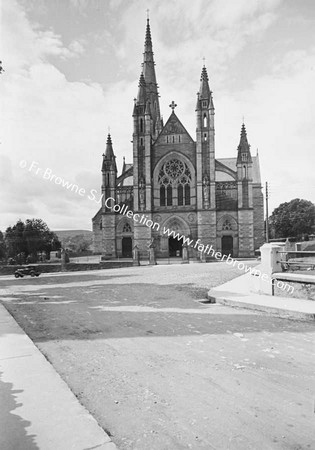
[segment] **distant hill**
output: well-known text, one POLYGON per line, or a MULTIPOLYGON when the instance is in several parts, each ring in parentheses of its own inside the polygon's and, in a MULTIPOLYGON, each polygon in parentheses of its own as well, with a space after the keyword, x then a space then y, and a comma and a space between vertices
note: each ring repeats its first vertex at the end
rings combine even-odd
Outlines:
POLYGON ((89 230, 54 230, 58 238, 66 248, 76 253, 84 251, 93 251, 93 232, 89 230))
POLYGON ((64 239, 71 238, 78 235, 82 235, 88 237, 92 236, 93 234, 93 232, 89 230, 53 230, 54 233, 56 233, 59 239, 64 239))

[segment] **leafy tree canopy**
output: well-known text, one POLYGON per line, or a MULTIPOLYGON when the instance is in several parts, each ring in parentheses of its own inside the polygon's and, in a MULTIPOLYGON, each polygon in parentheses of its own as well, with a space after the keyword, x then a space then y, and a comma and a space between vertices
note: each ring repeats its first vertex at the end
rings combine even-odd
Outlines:
POLYGON ((312 233, 315 222, 315 205, 310 201, 297 198, 279 205, 273 212, 269 219, 271 227, 273 228, 276 238, 285 237, 300 237, 304 234, 308 234, 312 233))
POLYGON ((27 219, 25 223, 20 220, 14 225, 12 227, 8 227, 5 233, 5 242, 8 256, 13 258, 20 254, 24 254, 25 256, 32 255, 37 259, 38 252, 44 252, 47 254, 54 249, 56 250, 60 248, 60 243, 56 234, 50 230, 45 222, 40 219, 27 219))
POLYGON ((0 230, 0 260, 5 258, 6 254, 6 248, 4 239, 4 235, 0 230))

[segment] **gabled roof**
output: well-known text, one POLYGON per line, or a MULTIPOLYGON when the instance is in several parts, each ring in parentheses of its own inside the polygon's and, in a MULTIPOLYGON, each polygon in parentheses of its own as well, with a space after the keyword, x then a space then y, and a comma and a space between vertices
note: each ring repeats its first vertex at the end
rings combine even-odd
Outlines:
MULTIPOLYGON (((259 163, 259 158, 260 157, 256 156, 252 158, 252 171, 253 183, 256 184, 261 184, 260 170, 259 163)), ((234 158, 220 158, 215 160, 221 165, 225 166, 230 170, 234 171, 235 173, 237 170, 237 159, 236 157, 234 158)), ((216 180, 219 181, 230 181, 230 177, 227 173, 225 177, 225 172, 220 172, 220 180, 216 180)))
POLYGON ((186 129, 177 116, 173 110, 172 112, 158 137, 157 142, 158 142, 161 136, 170 135, 181 134, 185 134, 193 144, 195 142, 194 141, 186 129))
POLYGON ((92 222, 94 222, 94 221, 99 219, 102 213, 102 208, 100 208, 92 219, 92 222))

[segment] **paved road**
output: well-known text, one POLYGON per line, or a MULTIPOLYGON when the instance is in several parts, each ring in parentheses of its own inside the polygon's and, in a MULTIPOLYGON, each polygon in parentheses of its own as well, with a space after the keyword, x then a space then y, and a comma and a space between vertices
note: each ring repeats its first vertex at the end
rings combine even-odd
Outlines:
POLYGON ((208 289, 240 274, 237 269, 233 269, 222 263, 131 268, 58 275, 44 275, 37 279, 14 279, 2 276, 1 300, 54 366, 78 397, 122 450, 230 449, 234 450, 261 449, 310 449, 315 447, 314 416, 314 336, 315 326, 311 323, 290 321, 216 305, 202 304, 208 289))

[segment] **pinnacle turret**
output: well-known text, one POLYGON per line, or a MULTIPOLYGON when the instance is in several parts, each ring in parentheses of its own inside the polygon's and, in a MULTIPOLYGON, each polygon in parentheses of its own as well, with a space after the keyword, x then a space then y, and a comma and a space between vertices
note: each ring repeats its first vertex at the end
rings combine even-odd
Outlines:
POLYGON ((139 86, 137 99, 137 103, 140 104, 145 104, 146 102, 146 84, 143 72, 142 72, 140 76, 139 83, 138 87, 139 86))
POLYGON ((114 154, 112 142, 110 133, 108 133, 108 137, 107 138, 105 154, 103 156, 103 170, 115 170, 117 173, 116 160, 115 156, 114 154))
POLYGON ((200 82, 200 89, 199 91, 200 99, 209 99, 211 95, 211 93, 209 85, 209 79, 205 65, 204 67, 203 65, 200 82))
POLYGON ((111 160, 114 156, 113 150, 111 136, 109 132, 108 135, 106 144, 105 159, 111 160))
POLYGON ((245 129, 245 124, 243 122, 241 130, 240 142, 238 146, 238 150, 237 163, 240 164, 246 162, 252 162, 251 154, 250 150, 250 146, 248 142, 246 128, 245 129))
POLYGON ((196 111, 204 109, 214 110, 214 105, 212 95, 212 91, 210 90, 209 83, 209 78, 207 72, 207 70, 205 66, 203 66, 201 74, 200 83, 200 88, 198 93, 197 94, 198 98, 197 99, 196 111))

